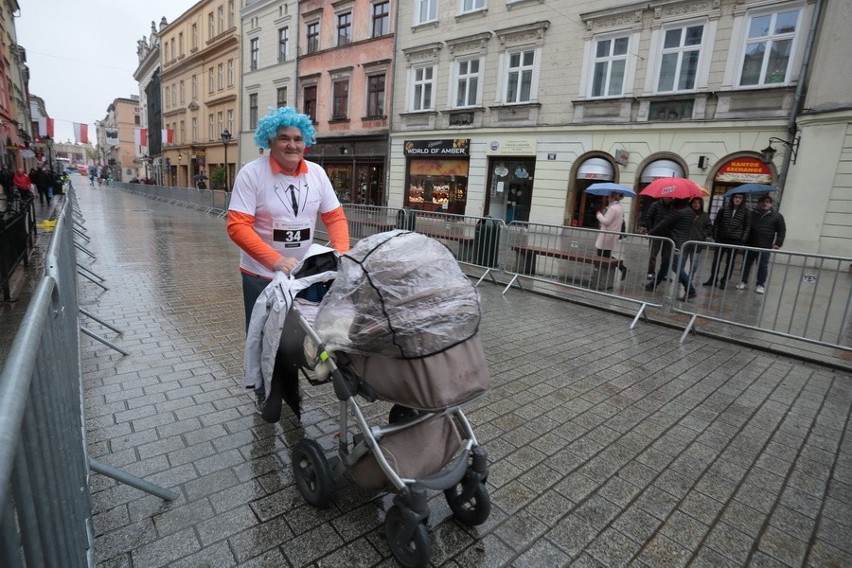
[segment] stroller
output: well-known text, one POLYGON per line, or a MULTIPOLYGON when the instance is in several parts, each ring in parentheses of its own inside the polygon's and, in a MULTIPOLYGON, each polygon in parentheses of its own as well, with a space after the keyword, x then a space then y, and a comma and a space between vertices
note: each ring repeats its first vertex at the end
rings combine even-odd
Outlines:
POLYGON ((402 566, 427 566, 431 557, 431 539, 427 526, 428 517, 427 490, 443 491, 456 520, 468 525, 479 525, 487 520, 492 505, 485 484, 487 476, 487 453, 477 440, 461 406, 483 395, 491 386, 482 346, 477 335, 481 314, 477 292, 444 244, 422 235, 405 231, 393 231, 366 237, 340 259, 339 269, 311 324, 296 304, 288 312, 279 349, 288 351, 286 358, 304 368, 313 368, 321 382, 331 382, 339 405, 339 437, 334 468, 318 442, 304 437, 291 450, 295 481, 301 494, 311 504, 321 508, 329 503, 335 479, 346 473, 363 488, 392 491, 396 494, 385 518, 385 532, 392 552, 402 566), (362 401, 391 403, 388 417, 379 424, 370 424, 361 406, 362 401), (305 336, 301 346, 293 325, 305 336))

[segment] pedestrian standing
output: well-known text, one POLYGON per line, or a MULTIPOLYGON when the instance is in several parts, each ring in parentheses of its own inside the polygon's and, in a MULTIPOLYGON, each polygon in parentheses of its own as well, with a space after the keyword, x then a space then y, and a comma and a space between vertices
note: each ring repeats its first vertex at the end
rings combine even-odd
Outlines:
MULTIPOLYGON (((640 232, 647 234, 651 229, 659 224, 671 211, 672 198, 662 198, 656 200, 650 205, 640 221, 640 232)), ((647 268, 647 280, 650 281, 654 280, 657 270, 657 258, 660 254, 663 242, 657 238, 650 241, 650 250, 647 268)))
POLYGON ((13 184, 24 202, 27 202, 35 198, 32 189, 32 183, 31 179, 24 169, 20 167, 13 178, 13 184))
POLYGON ((660 268, 654 280, 646 284, 645 288, 650 291, 655 289, 657 285, 665 279, 670 264, 671 270, 677 274, 679 282, 684 286, 684 295, 678 299, 682 301, 694 298, 697 294, 695 289, 689 277, 684 269, 684 264, 681 259, 682 246, 689 238, 695 214, 693 210, 689 207, 686 199, 673 200, 671 212, 647 233, 652 236, 669 237, 674 243, 675 248, 673 252, 668 242, 662 249, 663 253, 660 268))
POLYGON ((776 250, 782 248, 786 235, 786 225, 783 215, 773 207, 773 198, 769 195, 765 195, 758 201, 758 207, 753 213, 747 246, 770 250, 764 251, 746 251, 741 282, 736 286, 739 291, 747 288, 751 268, 755 260, 758 260, 757 278, 755 290, 756 294, 764 294, 767 280, 769 259, 772 254, 771 250, 776 250))
MULTIPOLYGON (((704 209, 704 200, 700 197, 695 197, 690 200, 690 206, 695 214, 689 237, 690 241, 705 242, 712 237, 713 229, 713 225, 708 214, 704 209)), ((690 262, 689 276, 693 282, 700 267, 700 258, 702 253, 706 248, 705 246, 697 245, 687 247, 684 251, 684 263, 690 262)))
MULTIPOLYGON (((714 220, 714 239, 716 243, 724 245, 732 245, 741 246, 746 244, 748 238, 751 222, 751 213, 745 204, 744 195, 734 193, 717 214, 714 220)), ((739 250, 732 247, 717 247, 714 252, 713 263, 709 279, 702 284, 706 287, 715 285, 719 288, 725 290, 727 282, 731 277, 739 250), (718 272, 723 256, 727 257, 724 271, 720 277, 718 272)))

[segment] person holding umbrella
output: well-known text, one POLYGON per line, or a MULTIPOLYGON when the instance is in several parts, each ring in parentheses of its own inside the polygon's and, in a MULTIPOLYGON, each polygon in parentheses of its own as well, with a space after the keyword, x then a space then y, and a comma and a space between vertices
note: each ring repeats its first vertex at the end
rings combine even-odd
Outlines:
POLYGON ((675 251, 671 251, 671 245, 667 243, 662 247, 662 259, 660 268, 655 278, 645 286, 646 290, 653 291, 665 278, 671 260, 671 269, 678 275, 678 280, 684 287, 684 295, 678 299, 684 301, 696 297, 697 293, 689 276, 684 269, 684 264, 681 259, 682 245, 689 240, 695 213, 688 205, 688 199, 675 199, 672 204, 672 212, 656 225, 649 230, 648 235, 667 237, 674 241, 675 251))
MULTIPOLYGON (((774 250, 780 249, 783 244, 786 234, 786 225, 783 215, 773 208, 773 198, 768 194, 761 197, 758 202, 758 209, 753 211, 751 221, 751 228, 747 244, 752 247, 774 250)), ((745 256, 741 281, 737 286, 738 291, 747 288, 751 268, 756 257, 758 261, 757 280, 755 290, 756 294, 764 294, 768 273, 768 265, 771 252, 760 252, 748 250, 745 256)))
MULTIPOLYGON (((607 258, 611 258, 613 250, 617 243, 619 235, 615 234, 621 230, 624 219, 624 212, 621 203, 624 194, 619 191, 612 191, 608 197, 603 197, 604 201, 601 208, 596 212, 596 217, 600 224, 601 231, 606 231, 599 234, 595 242, 597 256, 607 258)), ((626 277, 627 270, 622 261, 619 261, 618 268, 621 274, 623 281, 626 277)))

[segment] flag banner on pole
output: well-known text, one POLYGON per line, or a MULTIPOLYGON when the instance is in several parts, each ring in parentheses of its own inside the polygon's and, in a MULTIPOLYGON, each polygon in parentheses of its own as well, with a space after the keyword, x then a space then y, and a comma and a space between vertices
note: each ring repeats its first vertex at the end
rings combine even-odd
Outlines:
POLYGON ((162 144, 170 144, 174 143, 174 130, 168 129, 162 129, 161 134, 162 144))
POLYGON ((143 147, 148 145, 147 134, 147 129, 143 128, 134 128, 134 142, 137 147, 143 147))
POLYGON ((83 144, 89 144, 88 133, 88 124, 80 123, 73 123, 74 134, 76 143, 83 144))
POLYGON ((54 137, 54 119, 47 117, 41 117, 38 119, 39 129, 39 136, 43 137, 47 136, 54 137))
POLYGON ((119 133, 117 128, 104 128, 105 137, 105 141, 107 145, 115 146, 119 144, 119 133))

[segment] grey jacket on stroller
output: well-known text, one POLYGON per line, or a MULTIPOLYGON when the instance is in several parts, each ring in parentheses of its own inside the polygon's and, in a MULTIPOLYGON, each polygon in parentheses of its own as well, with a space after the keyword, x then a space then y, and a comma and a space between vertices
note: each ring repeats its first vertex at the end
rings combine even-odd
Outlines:
POLYGON ((481 315, 478 294, 444 244, 414 232, 393 231, 370 236, 341 256, 336 279, 320 305, 313 326, 300 314, 297 320, 306 334, 306 360, 328 375, 340 404, 338 459, 334 472, 319 443, 304 437, 292 448, 292 459, 297 487, 308 502, 319 507, 329 503, 334 478, 347 472, 361 487, 390 490, 397 494, 384 520, 391 552, 403 566, 426 566, 431 558, 431 542, 426 522, 429 514, 426 490, 443 490, 456 519, 469 525, 482 524, 490 514, 490 498, 486 489, 487 457, 461 407, 489 390, 490 379, 481 343, 477 335, 481 315), (392 402, 387 422, 369 424, 358 400, 392 402))

